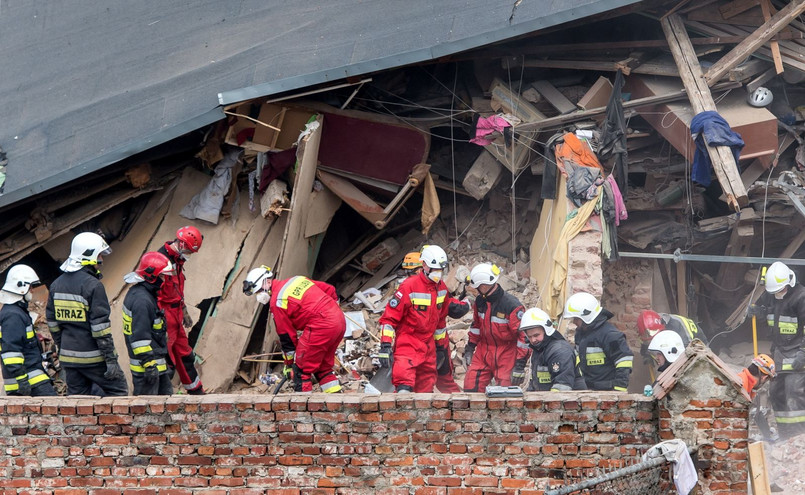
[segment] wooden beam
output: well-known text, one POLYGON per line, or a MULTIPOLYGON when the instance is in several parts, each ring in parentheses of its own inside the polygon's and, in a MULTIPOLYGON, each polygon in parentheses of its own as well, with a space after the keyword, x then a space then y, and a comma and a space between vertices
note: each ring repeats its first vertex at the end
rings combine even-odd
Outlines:
MULTIPOLYGON (((690 101, 695 114, 705 111, 718 111, 709 89, 701 73, 701 68, 691 45, 682 18, 674 14, 660 21, 673 56, 679 68, 680 76, 689 96, 690 101)), ((716 175, 726 195, 728 204, 736 211, 748 203, 747 193, 742 183, 737 165, 730 149, 724 146, 713 147, 708 145, 707 150, 716 175)))
POLYGON ((578 108, 560 92, 548 81, 544 80, 540 80, 532 84, 532 87, 538 91, 560 114, 566 114, 574 111, 578 108))
POLYGON ((775 35, 805 10, 805 0, 794 0, 772 17, 745 40, 736 46, 709 69, 705 76, 708 85, 711 86, 738 64, 775 35))
MULTIPOLYGON (((738 220, 733 226, 732 232, 724 254, 727 256, 748 256, 752 240, 754 236, 754 224, 755 216, 753 208, 749 207, 741 210, 738 220)), ((738 265, 722 263, 716 277, 716 284, 721 288, 728 291, 732 290, 738 287, 742 284, 743 273, 750 265, 738 265)))
POLYGON ((754 7, 757 5, 757 0, 735 0, 719 7, 719 9, 724 19, 728 19, 754 7))
MULTIPOLYGON (((784 70, 780 52, 780 47, 778 41, 774 40, 770 40, 769 45, 772 52, 772 55, 775 68, 777 74, 781 74, 784 70)), ((771 17, 771 12, 772 8, 770 4, 769 0, 760 0, 760 5, 765 22, 769 21, 771 17)))
POLYGON ((752 492, 756 495, 771 495, 771 491, 767 466, 764 449, 764 442, 752 442, 748 447, 749 457, 749 464, 751 479, 752 492))

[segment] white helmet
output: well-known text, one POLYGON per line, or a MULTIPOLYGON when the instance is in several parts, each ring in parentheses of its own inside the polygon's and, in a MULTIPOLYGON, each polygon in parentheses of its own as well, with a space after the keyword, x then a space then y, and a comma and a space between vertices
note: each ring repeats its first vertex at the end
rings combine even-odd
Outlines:
POLYGON ((31 287, 40 284, 39 278, 35 271, 30 267, 23 264, 19 264, 10 268, 7 274, 5 282, 0 293, 0 303, 5 304, 12 304, 23 299, 30 291, 31 287))
POLYGON ((447 253, 440 247, 436 245, 425 245, 422 249, 420 256, 423 266, 433 269, 442 270, 446 269, 448 265, 447 253))
POLYGON ((250 270, 243 282, 243 293, 248 296, 250 296, 262 290, 265 281, 271 279, 274 275, 270 267, 263 265, 261 266, 250 270))
POLYGON ((492 285, 496 283, 500 274, 500 270, 496 265, 488 263, 481 263, 472 268, 470 275, 470 285, 474 288, 478 288, 482 284, 492 285))
POLYGON ((544 329, 546 336, 552 336, 556 330, 552 320, 546 312, 538 308, 530 308, 522 316, 519 329, 522 331, 538 326, 544 329))
POLYGON ((773 99, 773 95, 771 91, 767 88, 763 87, 758 87, 757 89, 747 95, 747 100, 750 105, 754 107, 763 107, 767 106, 772 103, 773 99))
POLYGON ((661 352, 669 363, 675 362, 681 355, 685 347, 681 337, 675 331, 669 330, 665 330, 656 334, 648 345, 648 351, 661 352))
POLYGON ((65 272, 74 272, 79 270, 84 266, 98 264, 98 258, 102 255, 107 255, 111 253, 111 249, 104 239, 98 234, 91 232, 84 232, 75 236, 72 241, 70 254, 67 260, 61 265, 60 269, 65 272))
POLYGON ((579 317, 585 324, 589 324, 601 313, 602 308, 596 297, 586 292, 580 292, 573 295, 567 300, 563 316, 567 318, 579 317))
POLYGON ((788 268, 788 266, 781 262, 778 261, 771 264, 766 272, 765 281, 765 288, 768 293, 777 293, 787 286, 795 287, 796 283, 796 276, 794 272, 788 268))

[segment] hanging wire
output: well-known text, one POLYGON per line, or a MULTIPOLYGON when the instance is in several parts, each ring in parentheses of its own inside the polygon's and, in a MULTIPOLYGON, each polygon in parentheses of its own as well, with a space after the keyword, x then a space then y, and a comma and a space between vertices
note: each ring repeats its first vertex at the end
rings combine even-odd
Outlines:
POLYGON ((455 162, 454 141, 453 111, 455 100, 455 90, 457 83, 458 65, 456 62, 455 67, 455 72, 453 88, 451 100, 450 135, 451 160, 452 174, 452 189, 454 221, 454 229, 457 240, 458 237, 457 206, 455 162))

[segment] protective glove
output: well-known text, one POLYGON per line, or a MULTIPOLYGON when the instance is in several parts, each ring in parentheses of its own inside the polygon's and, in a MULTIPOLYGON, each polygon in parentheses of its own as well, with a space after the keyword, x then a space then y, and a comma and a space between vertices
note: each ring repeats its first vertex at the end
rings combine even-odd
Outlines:
POLYGON ((471 364, 474 352, 475 352, 476 344, 472 343, 468 343, 465 348, 464 357, 465 366, 468 370, 471 364))
POLYGON ((123 372, 118 363, 116 359, 112 360, 106 360, 106 370, 104 374, 104 379, 111 381, 116 381, 124 378, 123 372))
POLYGON ((522 384, 525 380, 525 360, 517 360, 511 373, 511 381, 512 385, 518 386, 522 384))
POLYGON ((97 339, 97 345, 104 358, 107 368, 104 374, 105 380, 114 381, 124 378, 123 372, 118 363, 117 354, 115 350, 114 343, 111 336, 107 336, 97 339))
POLYGON ((18 385, 18 389, 16 393, 21 396, 31 396, 31 387, 27 375, 23 378, 18 378, 17 381, 18 385))
POLYGON ((748 309, 747 316, 749 317, 756 316, 761 318, 765 318, 769 309, 764 306, 755 304, 751 304, 748 309))
POLYGON ((468 313, 471 308, 470 303, 466 302, 451 302, 448 306, 448 315, 450 318, 457 319, 461 318, 468 313))
POLYGON ((436 347, 436 364, 438 375, 446 375, 450 373, 450 368, 448 360, 448 350, 443 347, 436 347))
POLYGON ((183 306, 183 326, 186 328, 190 328, 192 327, 194 322, 193 321, 192 317, 190 316, 186 306, 183 306))
POLYGON ((288 363, 284 364, 283 371, 282 371, 285 378, 289 380, 293 380, 293 364, 289 365, 288 363))
POLYGON ((150 361, 143 365, 144 369, 144 380, 146 384, 150 385, 154 385, 157 381, 159 376, 159 372, 155 361, 150 361))
POLYGON ((391 366, 392 348, 392 344, 388 342, 383 342, 380 347, 380 351, 378 356, 380 363, 380 368, 388 368, 391 366))

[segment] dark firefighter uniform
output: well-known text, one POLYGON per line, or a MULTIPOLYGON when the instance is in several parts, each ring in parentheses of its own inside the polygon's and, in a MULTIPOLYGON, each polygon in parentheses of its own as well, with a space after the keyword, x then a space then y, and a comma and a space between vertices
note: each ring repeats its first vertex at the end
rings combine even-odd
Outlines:
POLYGON ((341 392, 341 387, 337 377, 333 371, 336 351, 345 334, 346 320, 337 302, 338 298, 334 287, 326 283, 309 279, 303 276, 296 276, 285 280, 271 280, 271 290, 270 309, 280 341, 286 365, 293 366, 295 390, 299 392, 312 392, 312 377, 315 376, 323 392, 328 393, 341 392))
POLYGON ((589 324, 584 325, 576 330, 575 339, 581 370, 588 389, 595 390, 607 390, 626 391, 633 365, 633 353, 627 343, 625 335, 608 321, 614 314, 604 308, 599 315, 589 324))
POLYGON ((158 300, 159 308, 163 311, 168 341, 168 355, 175 368, 184 389, 190 393, 203 390, 202 384, 195 366, 196 355, 190 345, 183 325, 184 305, 184 287, 186 278, 183 272, 184 257, 173 249, 170 242, 166 242, 158 251, 170 260, 176 271, 176 275, 165 275, 164 281, 158 293, 158 300))
POLYGON ((529 384, 528 391, 558 391, 581 390, 587 389, 579 367, 579 361, 572 346, 557 330, 550 336, 546 335, 540 343, 530 346, 533 350, 531 361, 531 379, 529 384))
POLYGON ((449 360, 449 340, 447 339, 446 322, 450 300, 447 288, 443 281, 435 283, 421 272, 408 278, 403 282, 387 305, 379 323, 381 331, 381 344, 393 344, 392 382, 399 391, 401 387, 414 392, 431 393, 437 380, 437 347, 444 360, 449 360))
POLYGON ((64 273, 57 278, 50 287, 49 298, 46 310, 47 324, 60 351, 59 358, 65 371, 69 395, 90 395, 93 383, 97 384, 107 396, 124 396, 128 394, 128 387, 124 376, 120 375, 117 379, 109 380, 104 377, 107 361, 118 361, 111 332, 110 307, 105 290, 99 279, 100 273, 92 266, 86 266, 77 271, 64 273))
POLYGON ((27 309, 27 302, 22 301, 12 304, 5 304, 0 311, 0 365, 4 379, 4 388, 7 395, 53 396, 57 395, 49 376, 45 371, 42 364, 42 357, 36 333, 33 327, 33 323, 27 309))
POLYGON ((771 380, 769 394, 780 434, 787 437, 805 431, 805 332, 802 328, 805 324, 805 288, 798 284, 788 290, 782 300, 776 300, 772 294, 765 293, 761 299, 761 304, 767 308, 766 323, 771 333, 771 355, 777 367, 777 377, 771 380))
POLYGON ((162 311, 158 308, 157 299, 158 285, 147 282, 140 282, 131 287, 123 301, 123 331, 129 355, 134 389, 134 395, 171 395, 173 391, 170 372, 167 365, 167 336, 162 311))
MULTIPOLYGON (((685 348, 695 339, 701 340, 705 345, 709 345, 709 340, 693 320, 679 315, 663 313, 659 313, 660 318, 666 330, 671 330, 677 333, 681 338, 685 348)), ((650 367, 654 362, 648 349, 649 342, 641 342, 640 354, 643 358, 643 362, 650 367)), ((666 363, 665 368, 671 363, 666 363)), ((661 372, 664 370, 657 370, 661 372)))
POLYGON ((497 286, 491 294, 478 296, 475 300, 473 322, 468 334, 468 346, 473 350, 470 364, 465 377, 464 392, 483 392, 494 376, 496 384, 502 386, 511 386, 512 371, 516 368, 523 370, 530 354, 530 349, 524 333, 519 329, 524 307, 517 298, 497 286))

